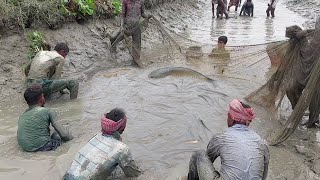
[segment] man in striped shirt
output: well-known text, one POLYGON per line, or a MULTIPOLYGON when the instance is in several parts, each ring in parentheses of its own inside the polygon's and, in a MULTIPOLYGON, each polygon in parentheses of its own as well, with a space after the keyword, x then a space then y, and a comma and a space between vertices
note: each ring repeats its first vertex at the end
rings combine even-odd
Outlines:
POLYGON ((95 135, 76 155, 74 161, 73 161, 69 170, 66 174, 63 179, 65 180, 100 179, 105 179, 111 176, 111 174, 115 169, 119 165, 127 177, 132 177, 137 176, 141 174, 141 171, 138 167, 133 158, 128 146, 121 141, 122 140, 120 135, 122 134, 126 126, 127 118, 124 111, 121 109, 116 108, 105 114, 101 119, 101 124, 102 132, 95 135))

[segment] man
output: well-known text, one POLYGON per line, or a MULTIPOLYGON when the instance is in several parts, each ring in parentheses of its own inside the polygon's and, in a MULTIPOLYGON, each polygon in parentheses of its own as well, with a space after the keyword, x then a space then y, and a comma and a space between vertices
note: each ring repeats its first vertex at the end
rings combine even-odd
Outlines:
POLYGON ((64 43, 59 43, 55 46, 54 51, 39 51, 36 55, 32 60, 27 67, 25 72, 27 76, 27 84, 28 86, 36 82, 37 83, 41 84, 44 92, 44 97, 49 98, 54 92, 59 92, 63 93, 63 89, 68 89, 70 93, 70 99, 75 99, 78 95, 78 91, 79 83, 75 80, 60 79, 61 77, 63 67, 65 62, 65 58, 68 54, 69 50, 68 46, 64 43))
POLYGON ((218 39, 218 43, 217 48, 214 48, 208 56, 215 59, 216 60, 216 64, 214 67, 218 74, 222 74, 224 71, 224 69, 228 63, 228 62, 230 59, 230 53, 225 47, 227 43, 228 39, 226 36, 220 36, 218 39))
POLYGON ((214 13, 215 9, 215 5, 218 4, 218 0, 212 0, 212 18, 216 17, 215 16, 215 11, 214 13))
POLYGON ((251 122, 255 117, 253 110, 250 106, 243 103, 236 99, 230 102, 227 123, 228 127, 224 133, 213 136, 208 145, 206 153, 202 151, 196 152, 192 155, 189 166, 188 180, 194 180, 203 177, 207 177, 204 179, 216 179, 220 178, 226 180, 262 179, 264 180, 267 178, 269 159, 269 150, 263 139, 256 133, 248 127, 251 122), (220 173, 214 170, 213 163, 219 155, 221 159, 221 168, 220 173), (207 163, 209 158, 212 163, 207 163))
POLYGON ((69 141, 73 138, 69 131, 64 128, 60 123, 57 118, 57 114, 48 108, 44 108, 45 100, 41 86, 37 84, 35 84, 28 88, 27 88, 24 94, 24 97, 29 107, 19 118, 18 124, 17 137, 18 143, 23 150, 28 152, 43 151, 49 151, 54 150, 61 145, 62 141, 69 141), (52 125, 56 132, 50 136, 50 124, 52 125))
POLYGON ((240 13, 240 17, 242 14, 243 11, 244 13, 244 15, 253 17, 254 3, 253 5, 252 0, 246 0, 246 1, 242 6, 240 13))
POLYGON ((124 39, 124 36, 132 36, 132 52, 133 58, 136 62, 140 59, 141 47, 141 28, 140 19, 141 17, 149 19, 151 18, 151 15, 146 15, 145 12, 144 0, 123 0, 122 7, 122 14, 120 30, 114 33, 115 34, 110 37, 111 44, 111 48, 114 49, 118 43, 124 39))
POLYGON ((127 118, 124 111, 121 109, 116 108, 105 114, 101 119, 101 124, 102 132, 96 135, 76 154, 75 159, 72 163, 70 168, 64 177, 64 180, 97 179, 105 179, 111 175, 115 168, 119 165, 126 175, 126 176, 131 177, 137 176, 141 174, 141 171, 138 167, 133 159, 130 151, 127 145, 121 142, 121 136, 126 126, 127 118))
POLYGON ((223 13, 228 20, 229 17, 227 11, 226 13, 226 9, 225 2, 222 0, 217 0, 217 5, 218 3, 217 10, 217 18, 219 18, 219 16, 222 20, 223 15, 223 13), (221 18, 220 16, 221 14, 221 18))
POLYGON ((271 16, 274 17, 276 16, 274 14, 277 3, 277 0, 270 0, 270 4, 269 2, 268 7, 266 11, 267 15, 267 17, 270 17, 270 13, 271 11, 271 16))
POLYGON ((239 8, 241 4, 241 0, 231 0, 229 1, 228 12, 230 9, 230 7, 235 6, 235 10, 237 13, 238 6, 239 8))

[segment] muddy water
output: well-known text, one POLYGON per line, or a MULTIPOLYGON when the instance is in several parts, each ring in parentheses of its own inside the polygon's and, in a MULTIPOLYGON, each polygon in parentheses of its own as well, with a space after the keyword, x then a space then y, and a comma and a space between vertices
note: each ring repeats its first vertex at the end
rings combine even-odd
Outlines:
POLYGON ((231 7, 229 12, 230 18, 228 19, 223 18, 223 19, 212 18, 211 1, 202 2, 205 4, 201 10, 200 13, 193 17, 194 21, 190 22, 188 25, 189 28, 184 32, 187 37, 193 40, 206 44, 216 44, 217 38, 222 35, 225 35, 229 38, 228 45, 240 45, 257 44, 281 40, 285 39, 284 34, 285 28, 294 24, 301 26, 306 20, 306 19, 289 10, 283 5, 283 1, 279 1, 275 13, 276 18, 266 18, 266 12, 268 1, 264 0, 254 0, 254 17, 242 16, 238 16, 242 7, 238 8, 238 13, 235 12, 235 6, 231 7))
MULTIPOLYGON (((67 96, 60 97, 56 100, 51 101, 46 105, 57 111, 63 124, 70 127, 74 135, 75 139, 58 148, 55 152, 33 153, 26 153, 21 151, 16 142, 17 118, 26 107, 25 105, 11 105, 14 103, 1 104, 0 117, 1 126, 0 135, 0 179, 60 179, 68 168, 76 152, 93 136, 100 131, 100 118, 102 114, 116 107, 124 108, 128 116, 128 124, 123 137, 123 141, 128 144, 132 151, 134 156, 145 172, 139 179, 174 179, 186 173, 188 161, 192 152, 205 147, 213 134, 222 132, 226 125, 226 115, 228 102, 234 98, 242 98, 258 87, 270 76, 269 63, 264 52, 242 60, 246 53, 241 53, 244 49, 236 49, 231 55, 231 61, 224 76, 215 75, 211 60, 204 57, 198 61, 185 60, 182 55, 170 64, 157 64, 145 69, 129 68, 121 68, 98 72, 88 83, 83 83, 78 100, 69 101, 67 96), (168 77, 161 79, 149 79, 148 75, 152 70, 166 66, 188 66, 215 79, 217 83, 212 83, 189 77, 168 77)), ((268 19, 266 24, 264 13, 266 4, 256 0, 255 18, 231 18, 227 20, 212 20, 209 6, 204 6, 203 21, 202 27, 193 25, 189 26, 190 30, 183 34, 194 40, 209 44, 222 34, 228 34, 230 44, 251 44, 282 39, 285 24, 292 25, 281 14, 291 13, 295 20, 299 18, 279 4, 277 11, 278 18, 268 19)), ((284 148, 270 147, 271 159, 269 179, 308 179, 309 173, 306 169, 302 159, 284 148)), ((279 124, 270 113, 256 106, 257 117, 252 126, 258 133, 265 137, 275 129, 279 128, 279 124)), ((251 50, 245 49, 247 53, 251 51, 263 51, 264 45, 251 50)), ((156 59, 159 53, 165 53, 165 49, 152 57, 156 59)), ((124 179, 120 174, 118 179, 124 179)))

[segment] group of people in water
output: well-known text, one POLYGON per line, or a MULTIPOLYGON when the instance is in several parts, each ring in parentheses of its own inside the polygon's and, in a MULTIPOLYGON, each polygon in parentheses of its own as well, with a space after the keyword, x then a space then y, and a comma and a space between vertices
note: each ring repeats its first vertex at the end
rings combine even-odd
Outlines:
MULTIPOLYGON (((228 3, 227 0, 212 0, 212 9, 213 19, 216 15, 217 18, 222 18, 224 14, 226 18, 229 18, 227 11, 229 11, 232 6, 235 6, 235 10, 237 13, 238 6, 239 8, 241 4, 241 0, 230 0, 228 5, 228 3), (216 8, 216 12, 215 14, 215 10, 216 8)), ((253 0, 245 0, 241 8, 240 14, 239 15, 251 16, 252 18, 253 14, 254 8, 254 3, 251 1, 253 0)), ((277 0, 270 0, 270 3, 268 3, 268 7, 266 11, 267 17, 270 17, 270 12, 272 17, 275 17, 275 14, 274 14, 277 3, 277 0)))
MULTIPOLYGON (((27 87, 24 93, 24 98, 29 107, 19 118, 18 123, 17 138, 19 146, 25 151, 29 152, 46 151, 56 150, 62 143, 74 139, 68 128, 64 127, 54 111, 49 108, 45 107, 45 101, 55 93, 65 93, 69 91, 70 99, 75 99, 78 95, 79 84, 77 80, 67 79, 61 79, 62 68, 65 62, 65 58, 69 52, 69 47, 64 43, 58 43, 55 47, 53 51, 41 51, 35 56, 26 69, 27 83, 27 87), (54 128, 54 132, 50 132, 50 125, 54 128)), ((195 152, 191 156, 187 178, 190 180, 225 179, 266 179, 268 171, 269 157, 269 153, 267 145, 259 135, 249 128, 250 123, 254 120, 255 114, 252 107, 239 100, 235 99, 230 102, 226 123, 228 127, 224 133, 213 136, 208 145, 206 150, 195 152), (221 167, 220 171, 215 170, 213 163, 218 157, 221 157, 221 167)), ((124 131, 128 120, 125 111, 120 108, 115 108, 104 114, 101 118, 101 129, 97 129, 98 133, 76 154, 70 168, 65 174, 63 178, 67 180, 90 179, 104 179, 110 176, 114 169, 119 165, 127 177, 132 177, 140 175, 142 171, 134 160, 129 148, 122 140, 121 135, 124 131)), ((144 7, 143 0, 124 0, 123 4, 122 21, 120 31, 115 36, 111 37, 111 44, 114 45, 119 39, 121 40, 125 29, 130 31, 134 43, 140 46, 136 51, 138 59, 141 47, 141 30, 137 25, 141 17, 151 18, 144 13, 144 7)), ((218 54, 231 55, 226 53, 225 46, 228 40, 226 36, 222 36, 218 38, 218 47, 213 50, 209 56, 215 56, 218 54)))

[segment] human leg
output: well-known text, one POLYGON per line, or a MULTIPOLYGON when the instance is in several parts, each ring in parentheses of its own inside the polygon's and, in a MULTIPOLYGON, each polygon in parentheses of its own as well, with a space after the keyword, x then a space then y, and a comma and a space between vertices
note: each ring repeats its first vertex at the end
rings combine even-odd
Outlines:
POLYGON ((38 149, 37 151, 50 151, 54 150, 62 144, 62 140, 57 138, 51 138, 51 140, 43 146, 38 149))
POLYGON ((215 180, 213 179, 217 179, 220 177, 219 173, 215 170, 212 163, 204 150, 199 150, 201 151, 194 152, 191 157, 189 164, 188 180, 210 179, 215 180))
POLYGON ((270 17, 271 6, 268 6, 268 7, 266 11, 267 17, 270 17))
POLYGON ((135 61, 140 59, 141 49, 141 29, 139 25, 132 33, 132 39, 133 43, 132 47, 133 57, 135 61))
POLYGON ((58 92, 59 92, 64 89, 68 89, 70 93, 70 99, 74 99, 77 98, 78 94, 79 82, 76 80, 72 80, 61 79, 57 80, 45 80, 45 82, 43 86, 44 92, 45 97, 50 97, 53 93, 58 92))
POLYGON ((316 90, 316 91, 309 105, 309 119, 307 123, 306 124, 308 128, 312 128, 311 127, 315 126, 315 123, 319 122, 320 105, 320 90, 316 90))
POLYGON ((274 17, 275 17, 274 12, 275 12, 275 8, 271 8, 271 16, 274 17))

